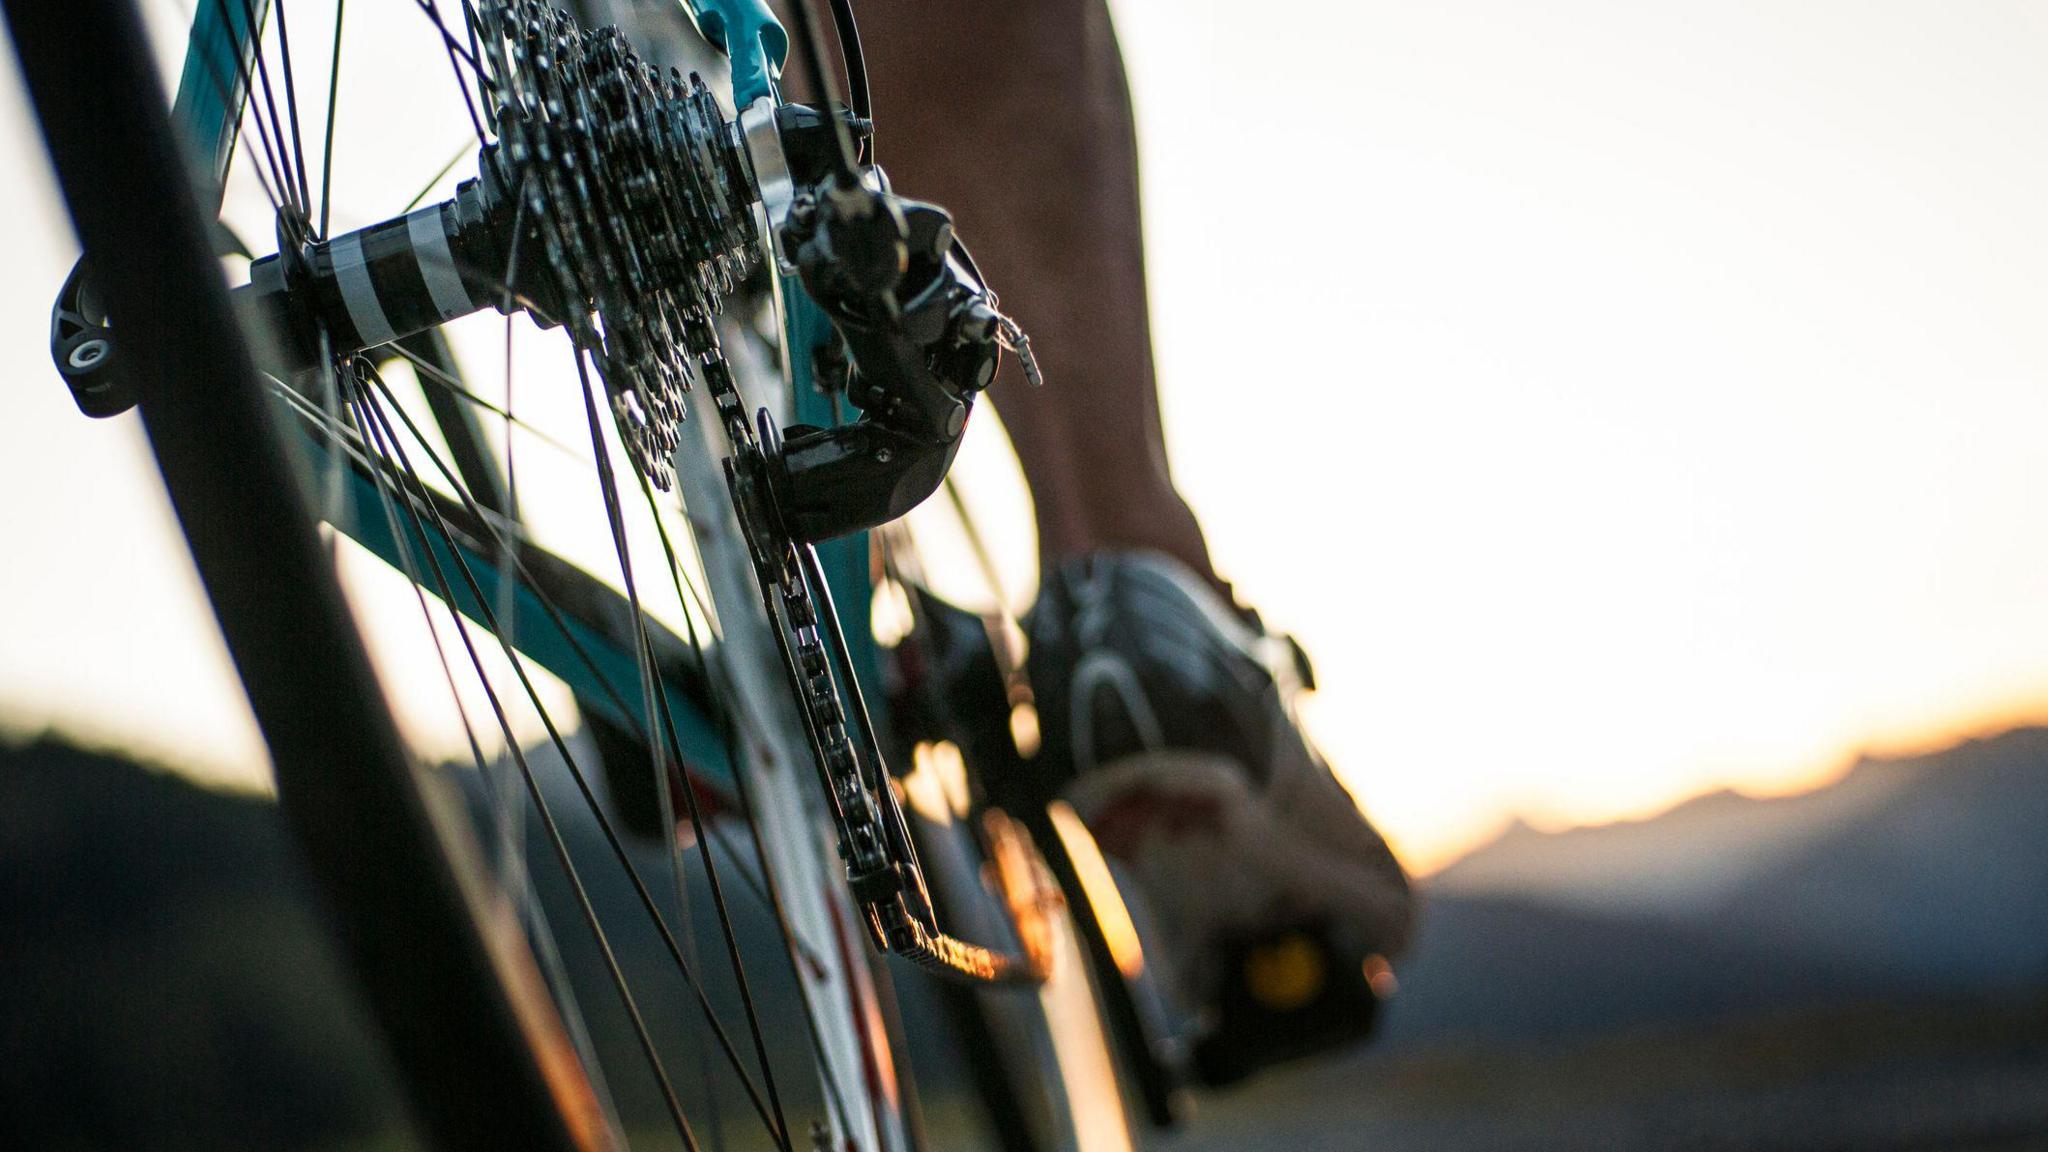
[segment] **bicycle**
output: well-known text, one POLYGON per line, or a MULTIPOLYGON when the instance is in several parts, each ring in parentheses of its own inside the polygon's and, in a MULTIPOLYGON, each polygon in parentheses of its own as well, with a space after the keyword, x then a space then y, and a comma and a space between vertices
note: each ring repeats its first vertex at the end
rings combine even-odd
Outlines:
MULTIPOLYGON (((889 522, 940 486, 973 402, 1007 349, 1031 372, 1028 341, 1004 315, 941 211, 896 197, 872 174, 863 71, 850 5, 831 6, 850 90, 818 109, 781 101, 777 80, 789 39, 760 2, 701 0, 693 21, 729 60, 730 106, 696 75, 657 67, 688 46, 688 31, 648 16, 624 34, 526 0, 414 1, 407 34, 442 62, 440 106, 475 134, 410 203, 355 230, 334 227, 335 124, 347 11, 337 2, 328 52, 293 55, 286 0, 199 0, 174 104, 167 110, 139 14, 127 0, 8 1, 5 15, 86 258, 60 293, 51 340, 59 369, 90 416, 138 410, 272 757, 281 801, 379 1020, 421 1128, 440 1147, 606 1148, 642 1143, 855 1148, 943 1147, 975 1135, 920 1108, 911 1073, 934 1049, 896 1002, 931 989, 893 954, 948 981, 988 1120, 980 1134, 1010 1148, 1122 1148, 1133 1142, 1098 980, 1120 909, 1078 821, 988 805, 933 716, 883 715, 885 673, 922 642, 913 548, 889 522), (368 651, 388 632, 411 635, 460 732, 460 765, 438 765, 401 726, 368 651), (575 386, 566 397, 515 389, 515 338, 531 320, 571 350, 575 386), (567 525, 602 524, 598 561, 567 558, 548 539, 551 500, 594 486, 567 525), (276 241, 253 259, 222 203, 254 188, 276 241), (318 99, 301 64, 322 54, 328 68, 318 193, 300 112, 318 99), (476 329, 504 318, 502 386, 479 386, 476 329), (888 663, 872 638, 871 605, 892 601, 910 610, 888 663), (397 573, 411 621, 400 629, 366 588, 397 573), (656 994, 619 940, 623 930, 669 964, 656 994), (549 400, 567 404, 589 455, 545 427, 549 400), (681 1051, 698 1065, 695 1082, 672 1074, 681 1051)), ((817 17, 800 3, 794 31, 815 91, 831 93, 817 17)), ((383 156, 426 134, 424 105, 378 142, 383 156)))

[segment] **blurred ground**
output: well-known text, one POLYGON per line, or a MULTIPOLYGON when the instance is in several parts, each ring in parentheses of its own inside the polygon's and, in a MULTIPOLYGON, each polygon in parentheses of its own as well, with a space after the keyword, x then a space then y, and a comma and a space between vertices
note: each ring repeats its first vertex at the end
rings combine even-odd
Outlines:
MULTIPOLYGON (((1874 936, 1839 954, 1756 936, 1715 942, 1726 921, 1565 901, 1482 895, 1454 884, 1434 899, 1430 928, 1374 1051, 1271 1075, 1203 1102, 1187 1131, 1154 1142, 1164 1152, 1250 1149, 1537 1152, 1595 1149, 1779 1152, 1992 1152, 2048 1146, 2048 990, 2024 962, 2040 937, 2023 900, 1953 961, 1901 973, 1898 964, 1850 960, 1887 955, 1874 936)), ((373 1034, 315 913, 274 808, 259 798, 206 791, 183 779, 47 741, 0 749, 0 1102, 0 1149, 396 1149, 415 1146, 373 1034)), ((1926 840, 1968 864, 1949 873, 1971 883, 2026 870, 2028 843, 2005 843, 1986 831, 2029 815, 2027 780, 2048 779, 2048 737, 2027 732, 1892 769, 1913 776, 1851 826, 1834 819, 1806 853, 1804 907, 1823 894, 1861 905, 1874 875, 1927 880, 1933 866, 1906 867, 1896 855, 1842 851, 1943 798, 1945 836, 1926 840), (1956 823, 1980 795, 1994 796, 1996 820, 1956 823)), ((1927 896, 1893 905, 1902 925, 1923 905, 1956 903, 1927 896)), ((953 1108, 959 1085, 931 1085, 931 1103, 953 1108)), ((1498 851, 1561 852, 1518 835, 1498 851)), ((630 965, 652 943, 628 941, 621 953, 630 965)), ((1666 840, 1700 814, 1679 813, 1666 840)))
POLYGON ((2048 1148, 2048 1002, 1993 1001, 1916 1006, 1873 1006, 1715 1027, 1651 1030, 1579 1042, 1350 1060, 1314 1068, 1207 1101, 1191 1130, 1160 1145, 1174 1152, 1252 1148, 1540 1152, 1591 1149, 1811 1152, 1818 1150, 1984 1150, 2048 1148))

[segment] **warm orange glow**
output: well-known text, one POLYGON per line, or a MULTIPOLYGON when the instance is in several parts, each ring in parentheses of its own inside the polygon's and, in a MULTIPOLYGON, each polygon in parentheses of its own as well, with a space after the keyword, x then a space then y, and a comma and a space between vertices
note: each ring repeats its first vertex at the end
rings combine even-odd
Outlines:
POLYGON ((988 849, 988 868, 1007 907, 1022 950, 1036 976, 1042 980, 1051 978, 1055 944, 1053 920, 1066 907, 1063 895, 1043 863, 1024 825, 999 810, 989 809, 983 816, 984 841, 988 849))
POLYGON ((1041 748, 1042 738, 1037 709, 1031 700, 1023 700, 1013 705, 1010 714, 1010 727, 1013 743, 1021 757, 1028 760, 1034 758, 1041 748))
POLYGON ((1145 965, 1142 945, 1135 926, 1114 879, 1092 836, 1073 809, 1063 801, 1055 800, 1047 808, 1052 825, 1073 864, 1092 912, 1118 970, 1128 979, 1135 979, 1142 975, 1145 965))
POLYGON ((913 610, 906 590, 895 580, 886 578, 875 583, 871 602, 871 630, 876 643, 884 648, 895 648, 910 632, 914 623, 913 610))
POLYGON ((1114 1149, 1134 1147, 1121 1097, 1117 1069, 1087 969, 1088 962, 1071 917, 1048 917, 1052 947, 1050 977, 1038 988, 1038 996, 1051 1026, 1050 1034, 1076 1133, 1075 1147, 1086 1149, 1114 1149))
POLYGON ((971 794, 968 787, 964 758, 958 747, 947 741, 917 743, 912 751, 912 770, 898 779, 898 787, 905 802, 926 819, 943 826, 966 816, 971 807, 971 794))
POLYGON ((851 986, 866 1034, 863 1050, 869 1064, 869 1073, 881 1098, 892 1112, 901 1108, 901 1089, 887 1027, 876 998, 863 981, 853 981, 851 986))
POLYGON ((913 749, 911 770, 896 779, 896 786, 901 800, 913 811, 925 819, 942 826, 949 825, 952 820, 952 813, 944 795, 943 787, 929 766, 931 744, 919 743, 913 749))
POLYGON ((949 808, 956 817, 965 819, 972 806, 972 795, 968 784, 966 767, 961 749, 949 741, 941 741, 933 746, 931 754, 931 768, 941 787, 949 808))

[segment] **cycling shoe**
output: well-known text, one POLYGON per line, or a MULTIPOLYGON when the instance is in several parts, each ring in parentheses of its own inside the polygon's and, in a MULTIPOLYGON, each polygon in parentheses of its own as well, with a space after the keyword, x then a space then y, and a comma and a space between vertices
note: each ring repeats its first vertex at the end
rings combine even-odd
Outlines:
POLYGON ((1367 1035, 1392 979, 1387 959, 1405 947, 1414 918, 1409 884, 1398 862, 1302 730, 1294 705, 1314 676, 1299 646, 1230 604, 1185 566, 1160 554, 1106 552, 1068 560, 1049 569, 1027 623, 1030 680, 1043 745, 1003 786, 1026 806, 1064 799, 1082 817, 1102 850, 1134 881, 1167 957, 1172 991, 1199 1020, 1193 1070, 1206 1083, 1228 1083, 1267 1065, 1354 1043, 1367 1035))

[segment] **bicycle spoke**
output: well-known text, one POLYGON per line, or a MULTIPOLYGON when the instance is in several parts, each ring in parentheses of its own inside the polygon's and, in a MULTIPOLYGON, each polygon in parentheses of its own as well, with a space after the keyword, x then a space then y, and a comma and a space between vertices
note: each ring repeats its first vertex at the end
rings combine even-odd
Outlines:
POLYGON ((334 142, 344 25, 345 0, 336 0, 333 42, 329 67, 329 85, 325 119, 322 164, 321 211, 317 235, 324 238, 329 235, 332 201, 332 181, 334 142))
POLYGON ((467 49, 449 32, 436 4, 431 0, 415 0, 416 6, 423 12, 438 31, 480 146, 488 146, 489 138, 461 68, 462 61, 468 63, 479 85, 488 89, 491 85, 476 56, 467 49))
MULTIPOLYGON (((735 765, 735 784, 756 858, 766 880, 766 900, 790 954, 793 967, 799 962, 809 964, 811 972, 822 972, 826 968, 813 948, 801 938, 789 917, 772 874, 771 857, 762 838, 755 805, 732 717, 745 713, 724 699, 715 710, 720 736, 729 762, 735 765)), ((819 1031, 808 982, 803 971, 791 972, 803 1006, 807 1032, 831 1106, 843 1132, 852 1130, 849 1115, 819 1031)), ((682 571, 667 533, 656 510, 652 488, 644 475, 636 473, 637 483, 650 509, 679 600, 690 585, 682 571)), ((708 668, 708 659, 696 633, 695 624, 685 613, 689 641, 702 666, 708 668)), ((707 681, 716 695, 719 685, 707 675, 707 681)), ((728 855, 737 854, 726 844, 728 855)))
MULTIPOLYGON (((611 705, 630 720, 632 711, 619 688, 597 665, 592 655, 569 627, 560 608, 519 559, 517 540, 492 522, 492 518, 461 486, 459 477, 437 453, 380 378, 372 378, 389 405, 469 514, 491 537, 494 547, 511 556, 516 578, 536 599, 559 636, 570 646, 584 670, 596 681, 611 705)), ((730 763, 741 763, 730 729, 735 716, 745 715, 723 698, 713 684, 713 714, 720 728, 730 763)), ((737 871, 743 887, 770 913, 779 910, 772 885, 742 865, 737 871)), ((699 674, 708 677, 709 657, 695 631, 695 621, 685 613, 686 630, 699 674)), ((743 862, 748 856, 732 844, 722 827, 714 822, 705 829, 711 840, 736 862, 743 862)), ((814 970, 825 966, 814 946, 793 936, 790 941, 814 970)), ((310 415, 308 403, 280 383, 280 389, 295 399, 303 414, 310 415)), ((644 726, 635 732, 642 740, 652 739, 644 726)), ((736 777, 745 804, 743 778, 736 777)), ((657 518, 657 530, 665 537, 666 531, 657 518)), ((692 597, 701 605, 701 593, 692 597)))
MULTIPOLYGON (((705 1018, 766 1124, 774 1131, 776 1127, 770 1120, 767 1108, 744 1068, 702 985, 657 907, 650 891, 631 860, 622 841, 574 755, 546 710, 524 668, 523 662, 501 628, 466 563, 456 554, 455 565, 469 592, 472 601, 484 616, 484 628, 497 638, 504 655, 538 714, 551 742, 574 782, 668 951, 694 992, 705 1018)), ((427 509, 444 539, 453 539, 452 529, 436 510, 426 489, 407 463, 403 446, 396 445, 399 456, 397 464, 402 475, 410 473, 415 500, 427 509)), ((384 395, 418 443, 426 447, 417 428, 389 392, 388 387, 371 367, 367 372, 368 378, 384 395)), ((456 603, 452 590, 443 583, 441 595, 451 606, 456 603)), ((383 405, 378 405, 372 411, 388 424, 388 416, 383 405)), ((721 900, 721 921, 729 926, 730 920, 721 900)), ((521 753, 522 772, 526 771, 521 753)), ((754 1036, 759 1043, 758 1029, 754 1036)), ((438 561, 433 561, 438 572, 438 561)))
MULTIPOLYGON (((502 870, 510 875, 519 892, 527 897, 538 949, 562 995, 574 997, 573 986, 554 941, 543 904, 538 899, 525 873, 524 811, 518 789, 493 789, 491 795, 500 815, 502 870)), ((503 511, 510 525, 520 524, 517 479, 512 452, 512 427, 518 422, 512 413, 511 315, 506 316, 506 356, 504 371, 506 402, 504 411, 506 452, 503 511)), ((499 592, 498 612, 516 637, 515 547, 509 533, 494 533, 497 545, 499 592)), ((616 1114, 615 1105, 610 1105, 609 1088, 602 1075, 602 1064, 586 1028, 579 1019, 574 1034, 581 1060, 590 1071, 597 1090, 616 1114)), ((428 369, 456 394, 467 392, 453 376, 425 363, 405 348, 394 346, 419 368, 428 369)), ((445 477, 450 472, 408 419, 408 428, 445 477)), ((709 1075, 702 1074, 708 1060, 694 1029, 690 1034, 698 1056, 701 1079, 708 1083, 709 1075)), ((713 1147, 722 1146, 722 1130, 714 1115, 713 1147)), ((407 207, 407 212, 427 193, 425 188, 407 207)), ((453 159, 434 179, 436 184, 452 165, 453 159)), ((686 975, 694 989, 694 979, 686 975)), ((715 1093, 707 1094, 715 1103, 715 1093)), ((685 918, 686 934, 690 925, 685 918)), ((689 967, 694 967, 694 953, 689 967)), ((681 915, 688 917, 687 907, 681 915)))
MULTIPOLYGON (((239 0, 248 26, 256 40, 254 59, 256 74, 261 86, 264 107, 268 109, 270 120, 270 130, 275 147, 274 163, 278 165, 278 181, 288 203, 302 213, 305 206, 296 200, 297 182, 285 151, 284 126, 277 108, 266 55, 262 49, 260 26, 251 0, 239 0)), ((261 130, 262 120, 259 113, 256 118, 261 130)), ((256 92, 252 87, 248 94, 253 98, 256 92)), ((252 98, 251 111, 256 108, 252 98)))
MULTIPOLYGON (((504 436, 506 451, 503 482, 504 503, 502 510, 509 524, 515 526, 521 524, 521 512, 518 500, 517 477, 513 461, 513 365, 510 353, 512 316, 506 315, 507 336, 504 381, 506 399, 504 436)), ((498 615, 510 628, 514 637, 518 636, 516 616, 517 598, 513 582, 516 554, 510 532, 494 533, 499 596, 498 615)), ((508 809, 516 805, 517 794, 507 794, 502 802, 508 809)), ((436 456, 436 465, 446 470, 436 456)), ((451 357, 450 368, 455 367, 451 357)))
POLYGON ((399 344, 395 343, 384 347, 409 363, 423 383, 430 383, 456 397, 499 418, 509 426, 516 426, 587 467, 589 463, 578 451, 540 427, 519 419, 506 407, 501 407, 479 395, 445 372, 399 344))
POLYGON ((310 209, 311 199, 308 183, 306 156, 302 138, 294 72, 288 32, 287 7, 285 0, 273 0, 277 19, 279 51, 286 94, 286 105, 290 121, 291 141, 301 209, 310 209))
MULTIPOLYGON (((396 485, 378 468, 374 484, 385 519, 398 549, 401 566, 411 586, 430 636, 474 763, 485 788, 496 794, 503 787, 484 754, 465 705, 462 701, 442 637, 427 599, 406 533, 401 529, 392 492, 396 485)), ((586 1025, 540 906, 531 900, 519 900, 538 929, 533 934, 556 997, 563 1004, 565 1024, 590 1075, 604 1111, 614 1131, 618 1128, 616 1109, 603 1078, 586 1025)), ((368 428, 374 423, 364 410, 361 392, 351 398, 358 427, 368 428)), ((515 860, 510 866, 519 872, 506 891, 526 896, 531 890, 515 860)), ((509 728, 504 732, 509 747, 514 746, 509 728)), ((501 819, 519 818, 509 813, 501 813, 501 819)))
MULTIPOLYGON (((619 1128, 617 1108, 594 1041, 578 1004, 573 984, 543 904, 535 896, 524 869, 523 847, 514 859, 519 871, 521 903, 529 915, 528 932, 553 993, 565 1006, 565 1022, 573 1044, 605 1114, 612 1118, 613 1128, 619 1128)), ((520 795, 517 780, 510 780, 513 794, 520 795)))
MULTIPOLYGON (((455 615, 456 628, 502 730, 508 750, 518 766, 534 808, 603 958, 608 972, 676 1128, 688 1151, 697 1152, 695 1137, 614 950, 538 780, 524 752, 461 615, 455 615)), ((425 496, 381 410, 373 402, 365 404, 370 432, 381 451, 395 452, 401 476, 411 476, 416 496, 425 496)), ((443 569, 431 546, 431 535, 415 509, 411 514, 445 602, 455 603, 443 569)), ((528 678, 521 671, 518 678, 567 764, 574 761, 528 678)), ((499 637, 508 657, 518 666, 509 644, 499 637)))
POLYGON ((707 622, 714 619, 703 594, 682 569, 655 500, 651 486, 644 475, 636 471, 635 476, 649 510, 650 518, 656 529, 678 600, 683 606, 689 641, 701 666, 708 667, 706 655, 698 639, 689 609, 694 606, 707 622))
MULTIPOLYGON (((343 402, 339 368, 331 346, 331 335, 324 325, 319 330, 320 352, 323 366, 322 377, 326 387, 323 399, 329 417, 338 427, 340 423, 343 402)), ((327 523, 333 524, 343 505, 345 486, 344 465, 338 454, 330 454, 326 464, 323 497, 323 515, 327 523)), ((331 554, 340 545, 337 535, 329 540, 331 554)))
POLYGON ((448 161, 435 173, 405 205, 401 212, 408 213, 418 206, 433 189, 462 161, 472 155, 472 146, 466 141, 450 157, 448 161))
MULTIPOLYGON (((480 18, 471 0, 461 0, 463 10, 465 34, 471 59, 480 63, 487 58, 482 54, 479 36, 480 18)), ((483 108, 484 123, 495 134, 498 130, 495 103, 487 100, 483 108)), ((496 82, 494 78, 491 83, 495 88, 496 82)))
MULTIPOLYGON (((680 742, 664 697, 653 693, 651 645, 646 632, 614 478, 584 348, 576 347, 575 356, 602 494, 634 617, 642 676, 651 712, 658 712, 667 739, 680 765, 680 742)), ((772 1108, 776 1116, 779 1145, 788 1152, 791 1145, 754 1000, 708 840, 704 834, 705 823, 693 788, 683 779, 681 787, 733 971, 738 982, 746 1016, 772 1108)), ((675 826, 668 769, 657 739, 649 739, 656 773, 656 788, 679 887, 681 883, 681 861, 674 833, 675 826)), ((744 769, 735 764, 736 777, 744 769)), ((650 715, 650 733, 656 730, 650 715)))

